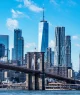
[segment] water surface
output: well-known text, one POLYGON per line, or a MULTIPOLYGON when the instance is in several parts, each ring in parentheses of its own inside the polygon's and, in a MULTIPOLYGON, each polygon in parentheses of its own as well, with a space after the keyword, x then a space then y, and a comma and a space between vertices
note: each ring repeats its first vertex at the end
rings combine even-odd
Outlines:
POLYGON ((18 91, 20 90, 16 91, 12 90, 13 91, 9 90, 11 91, 5 90, 0 90, 0 95, 80 95, 80 91, 23 91, 25 90, 18 91))

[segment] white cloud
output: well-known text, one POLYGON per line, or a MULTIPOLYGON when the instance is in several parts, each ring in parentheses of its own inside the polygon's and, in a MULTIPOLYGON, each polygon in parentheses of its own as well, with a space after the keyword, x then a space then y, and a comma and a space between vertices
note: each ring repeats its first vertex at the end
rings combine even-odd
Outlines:
POLYGON ((15 0, 18 2, 22 2, 24 0, 15 0))
POLYGON ((52 23, 50 22, 49 21, 49 26, 54 27, 52 23))
POLYGON ((80 44, 75 44, 75 46, 80 47, 80 44))
POLYGON ((80 38, 76 35, 75 35, 71 37, 73 38, 72 39, 76 40, 80 38))
POLYGON ((20 4, 16 7, 21 8, 24 6, 21 4, 20 4))
POLYGON ((69 6, 73 6, 77 5, 77 4, 76 0, 50 0, 51 3, 55 6, 59 6, 64 5, 64 4, 69 6))
POLYGON ((8 18, 6 22, 6 24, 9 30, 13 31, 15 28, 18 28, 18 21, 15 19, 8 18))
POLYGON ((15 0, 18 2, 23 2, 24 4, 25 5, 20 4, 19 3, 18 8, 22 8, 23 6, 28 8, 30 10, 37 13, 43 11, 43 8, 40 7, 31 0, 15 0))
POLYGON ((31 10, 31 11, 39 13, 37 12, 40 12, 44 10, 42 8, 37 6, 33 1, 29 0, 24 0, 24 6, 31 10))
POLYGON ((12 14, 12 18, 17 18, 21 15, 25 15, 23 13, 19 11, 15 11, 14 9, 11 10, 12 14))
POLYGON ((76 2, 72 0, 68 0, 69 5, 73 5, 74 6, 78 4, 76 2))
POLYGON ((12 18, 19 18, 23 17, 30 18, 29 16, 24 14, 24 13, 19 11, 15 11, 14 9, 11 10, 12 14, 12 18))
POLYGON ((59 5, 56 0, 50 0, 50 2, 54 4, 56 6, 58 6, 59 5))
POLYGON ((25 46, 25 48, 36 48, 36 44, 34 43, 27 43, 25 46))
POLYGON ((55 43, 52 39, 49 43, 49 47, 53 48, 51 49, 54 50, 55 44, 55 43))

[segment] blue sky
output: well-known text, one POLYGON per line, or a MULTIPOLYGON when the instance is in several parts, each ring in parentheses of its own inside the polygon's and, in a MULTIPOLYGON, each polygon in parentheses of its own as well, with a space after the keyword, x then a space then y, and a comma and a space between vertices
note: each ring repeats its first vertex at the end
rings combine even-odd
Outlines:
POLYGON ((13 33, 14 28, 18 28, 22 29, 23 35, 25 42, 25 54, 28 51, 33 51, 36 46, 37 49, 38 43, 38 28, 40 20, 42 20, 42 9, 44 3, 45 11, 45 18, 49 23, 49 46, 53 48, 54 51, 54 37, 55 31, 54 31, 56 26, 64 26, 66 30, 66 35, 71 35, 72 49, 72 61, 74 70, 78 71, 79 66, 79 62, 80 44, 80 0, 0 0, 0 34, 5 34, 9 35, 10 39, 10 51, 13 46, 13 42, 14 32, 13 33))

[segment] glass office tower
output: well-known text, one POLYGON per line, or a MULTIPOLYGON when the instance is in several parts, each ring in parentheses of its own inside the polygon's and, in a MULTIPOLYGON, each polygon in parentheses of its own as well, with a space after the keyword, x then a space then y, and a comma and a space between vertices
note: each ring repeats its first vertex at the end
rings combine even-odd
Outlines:
POLYGON ((71 57, 71 37, 69 35, 65 37, 65 48, 66 60, 66 65, 67 67, 71 67, 72 69, 71 57))
POLYGON ((19 37, 21 38, 18 38, 18 60, 22 62, 20 63, 23 64, 24 51, 24 41, 23 37, 19 37))
POLYGON ((55 30, 55 49, 54 62, 54 66, 65 66, 65 27, 56 27, 55 30))
POLYGON ((0 45, 0 58, 4 57, 5 55, 5 45, 1 44, 0 45))
POLYGON ((44 11, 43 12, 43 20, 41 22, 40 20, 39 27, 39 37, 37 38, 39 38, 38 42, 39 40, 38 45, 38 51, 41 52, 46 52, 48 47, 48 40, 49 38, 48 37, 49 33, 48 35, 49 29, 48 22, 44 20, 44 11))
POLYGON ((3 44, 5 47, 5 55, 3 59, 4 61, 8 61, 9 59, 9 36, 7 35, 0 35, 0 44, 3 44))
POLYGON ((24 64, 23 63, 24 51, 24 40, 22 36, 22 30, 18 29, 15 29, 14 32, 14 44, 13 55, 12 53, 13 57, 12 58, 17 61, 20 61, 20 65, 24 64))

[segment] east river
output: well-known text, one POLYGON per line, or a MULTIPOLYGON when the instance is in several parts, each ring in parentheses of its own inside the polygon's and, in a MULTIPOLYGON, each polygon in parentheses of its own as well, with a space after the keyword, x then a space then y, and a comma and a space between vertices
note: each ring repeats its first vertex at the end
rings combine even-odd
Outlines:
POLYGON ((9 90, 10 91, 6 90, 0 90, 0 95, 80 95, 80 91, 28 91, 20 90, 22 91, 9 90))

